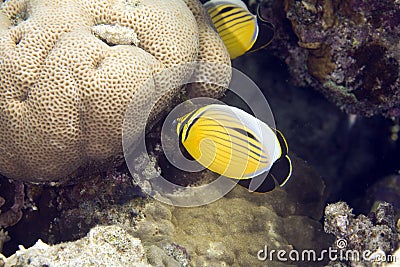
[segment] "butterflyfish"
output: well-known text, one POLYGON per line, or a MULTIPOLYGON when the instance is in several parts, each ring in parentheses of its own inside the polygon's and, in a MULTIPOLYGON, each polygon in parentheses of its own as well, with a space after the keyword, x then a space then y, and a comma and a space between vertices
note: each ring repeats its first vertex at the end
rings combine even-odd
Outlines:
POLYGON ((257 14, 253 15, 249 10, 244 2, 239 0, 211 0, 204 3, 204 6, 210 16, 215 28, 219 34, 228 50, 231 59, 234 59, 246 53, 247 52, 256 51, 268 45, 272 41, 275 31, 274 26, 260 15, 260 5, 257 6, 257 14))
POLYGON ((292 171, 292 166, 288 151, 288 146, 283 134, 279 131, 270 127, 259 119, 238 108, 220 104, 211 104, 195 110, 175 120, 176 128, 180 144, 189 155, 204 167, 214 172, 229 178, 240 179, 239 184, 249 188, 249 180, 264 175, 262 185, 256 190, 251 191, 264 192, 270 191, 278 185, 283 186, 290 178, 292 171), (265 178, 266 171, 269 175, 265 178))

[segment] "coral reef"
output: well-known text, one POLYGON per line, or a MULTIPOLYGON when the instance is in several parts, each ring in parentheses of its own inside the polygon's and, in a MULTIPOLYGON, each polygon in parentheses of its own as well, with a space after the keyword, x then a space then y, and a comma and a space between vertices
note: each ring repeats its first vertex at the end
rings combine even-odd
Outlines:
MULTIPOLYGON (((88 169, 96 162, 98 167, 122 154, 121 136, 125 109, 135 95, 138 107, 153 97, 160 97, 153 109, 150 118, 156 118, 182 90, 174 87, 176 83, 184 83, 189 78, 208 74, 225 86, 230 82, 230 58, 222 41, 212 27, 204 10, 197 0, 182 1, 178 0, 106 1, 82 0, 78 1, 28 0, 12 0, 1 3, 0 12, 0 111, 2 115, 0 119, 0 173, 12 179, 40 182, 59 180, 69 175, 79 177, 79 170, 88 169), (176 81, 169 83, 155 78, 155 74, 171 67, 195 61, 206 61, 216 63, 213 67, 195 70, 188 65, 173 74, 176 81)), ((226 90, 223 86, 198 86, 186 87, 187 93, 212 97, 219 96, 226 90)), ((137 123, 133 125, 136 139, 144 127, 140 120, 142 114, 137 112, 137 123)))
POLYGON ((270 49, 275 54, 287 63, 294 82, 298 85, 311 85, 320 91, 338 106, 348 112, 369 116, 376 114, 399 117, 400 97, 399 59, 400 13, 400 2, 391 0, 377 1, 373 2, 361 0, 342 1, 330 0, 323 1, 307 0, 285 0, 284 4, 280 1, 266 1, 262 9, 262 13, 275 24, 277 32, 275 40, 270 49), (288 18, 291 24, 291 28, 285 23, 288 18), (297 39, 290 37, 294 33, 297 39))
MULTIPOLYGON (((270 249, 314 249, 319 250, 329 245, 333 240, 323 232, 322 226, 319 222, 325 204, 324 185, 321 179, 305 162, 292 155, 294 167, 293 182, 289 182, 283 189, 279 189, 267 194, 254 194, 239 186, 235 187, 228 195, 208 205, 194 208, 177 208, 140 196, 140 191, 134 185, 131 176, 121 170, 110 173, 105 177, 93 177, 85 182, 69 186, 44 188, 40 194, 44 196, 51 195, 47 200, 52 202, 40 201, 37 206, 39 212, 47 213, 46 206, 56 205, 56 211, 46 234, 44 230, 35 236, 47 236, 46 243, 53 243, 80 238, 77 242, 87 242, 86 232, 96 225, 112 225, 121 227, 140 240, 144 248, 148 263, 155 266, 258 266, 263 263, 257 257, 257 253, 266 246, 270 249)), ((30 216, 26 216, 18 225, 22 230, 28 226, 33 229, 36 224, 45 224, 40 216, 34 221, 26 221, 30 216)), ((151 171, 138 160, 138 173, 152 175, 151 171)), ((206 170, 201 177, 207 180, 213 180, 216 175, 206 170)), ((276 266, 286 266, 292 263, 276 261, 276 266)), ((30 198, 39 199, 30 188, 30 198)), ((19 238, 10 234, 14 242, 19 238)), ((24 231, 15 229, 13 234, 24 231)))
MULTIPOLYGON (((327 233, 335 234, 336 240, 332 248, 337 249, 339 254, 344 256, 338 257, 338 262, 331 262, 329 266, 335 266, 341 261, 345 263, 351 264, 351 266, 373 266, 374 258, 380 255, 390 255, 398 245, 399 238, 399 234, 396 229, 395 219, 393 206, 388 203, 381 203, 373 213, 368 217, 362 214, 356 217, 352 212, 352 209, 344 202, 337 202, 339 203, 329 204, 325 209, 324 228, 327 233), (351 254, 347 253, 350 250, 351 254), (357 254, 353 253, 356 250, 357 254)), ((377 262, 383 260, 376 258, 377 262)))
MULTIPOLYGON (((191 266, 259 266, 260 262, 257 258, 257 252, 267 246, 271 249, 304 249, 308 248, 320 249, 332 241, 322 233, 322 227, 318 221, 322 215, 322 211, 324 204, 324 185, 318 176, 301 160, 293 156, 295 171, 293 179, 297 183, 290 183, 282 190, 277 190, 267 194, 254 194, 239 186, 224 197, 209 205, 192 208, 179 208, 162 204, 156 201, 148 201, 138 212, 144 216, 137 216, 134 223, 130 221, 136 236, 141 239, 146 249, 149 263, 157 266, 161 262, 180 262, 181 266, 190 260, 191 266)), ((126 209, 121 206, 116 211, 115 216, 122 216, 126 209)), ((211 172, 206 172, 208 176, 215 176, 211 172)), ((85 214, 93 214, 88 209, 85 214)), ((102 223, 106 223, 107 219, 103 218, 102 223)), ((123 205, 133 206, 127 203, 123 205)))
POLYGON ((90 230, 87 237, 81 239, 73 242, 62 243, 54 246, 50 246, 38 240, 35 245, 27 249, 21 247, 17 253, 6 259, 5 267, 18 266, 72 266, 126 266, 151 267, 146 261, 144 249, 139 239, 135 238, 128 232, 122 228, 117 226, 97 226, 90 230))

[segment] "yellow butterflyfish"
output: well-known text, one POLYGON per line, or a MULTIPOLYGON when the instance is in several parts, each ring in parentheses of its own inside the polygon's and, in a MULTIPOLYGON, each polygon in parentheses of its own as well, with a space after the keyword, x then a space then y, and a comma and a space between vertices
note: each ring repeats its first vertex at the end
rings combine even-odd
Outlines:
MULTIPOLYGON (((214 172, 229 178, 244 180, 250 179, 270 171, 269 174, 274 175, 271 178, 267 177, 266 183, 260 191, 264 192, 272 190, 276 184, 282 186, 287 182, 291 175, 292 169, 291 161, 288 155, 288 147, 285 139, 281 132, 270 127, 265 123, 255 117, 244 111, 235 107, 219 104, 211 104, 195 110, 181 117, 176 120, 176 131, 179 136, 180 142, 191 157, 205 167, 214 172), (280 165, 279 168, 283 168, 283 175, 276 176, 271 173, 271 168, 276 165, 280 165)), ((242 182, 243 186, 247 182, 242 182)))
POLYGON ((210 16, 215 28, 219 34, 228 50, 231 59, 234 59, 248 52, 258 50, 268 45, 272 41, 274 34, 274 26, 259 15, 259 5, 257 9, 257 15, 254 15, 250 12, 245 3, 239 0, 211 0, 204 3, 204 6, 210 16))

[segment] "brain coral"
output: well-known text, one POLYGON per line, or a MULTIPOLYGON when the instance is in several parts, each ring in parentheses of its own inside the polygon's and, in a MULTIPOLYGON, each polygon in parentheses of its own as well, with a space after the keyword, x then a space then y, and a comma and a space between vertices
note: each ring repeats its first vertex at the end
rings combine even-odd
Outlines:
MULTIPOLYGON (((121 130, 125 109, 138 88, 151 79, 157 70, 202 59, 230 66, 229 56, 223 44, 205 16, 201 6, 196 0, 140 0, 11 0, 1 4, 0 17, 0 173, 14 179, 37 182, 58 180, 91 162, 101 162, 121 153, 121 130)), ((187 88, 189 94, 216 96, 222 94, 223 88, 200 87, 187 88)), ((175 89, 160 100, 153 112, 153 116, 160 112, 177 93, 175 89)), ((213 72, 227 83, 230 77, 226 70, 216 68, 193 73, 200 76, 205 71, 213 72)), ((157 89, 154 82, 139 99, 145 98, 157 89)), ((186 73, 181 73, 181 77, 187 77, 186 73)), ((185 70, 190 74, 194 70, 185 70)))

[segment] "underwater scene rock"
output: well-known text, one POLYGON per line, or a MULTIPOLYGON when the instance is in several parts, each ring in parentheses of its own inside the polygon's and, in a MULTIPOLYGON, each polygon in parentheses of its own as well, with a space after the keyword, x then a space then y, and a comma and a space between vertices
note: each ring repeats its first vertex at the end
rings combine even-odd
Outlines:
MULTIPOLYGON (((46 188, 41 194, 58 195, 39 202, 38 210, 48 213, 51 205, 58 205, 53 212, 54 217, 45 219, 50 222, 50 228, 44 228, 38 236, 47 236, 48 242, 59 242, 59 237, 70 239, 72 234, 77 241, 50 246, 40 242, 28 249, 20 249, 16 254, 5 259, 6 265, 18 263, 34 267, 38 263, 50 266, 98 266, 118 256, 121 262, 128 260, 139 263, 146 262, 152 266, 265 266, 291 266, 293 262, 274 262, 276 255, 269 256, 268 251, 280 249, 286 251, 308 249, 319 251, 331 244, 332 238, 324 233, 322 225, 320 221, 325 203, 324 184, 321 178, 303 161, 293 155, 293 162, 296 171, 293 173, 296 183, 289 183, 284 188, 275 190, 267 194, 255 194, 240 186, 236 186, 232 191, 222 198, 208 205, 190 208, 170 206, 142 195, 132 183, 132 177, 128 174, 112 174, 99 180, 95 177, 89 179, 86 183, 65 188, 46 188), (100 259, 94 256, 90 259, 88 255, 101 255, 103 250, 110 251, 110 255, 100 259), (89 265, 77 265, 80 260, 89 265), (93 228, 96 225, 111 225, 93 228)), ((35 218, 33 209, 19 224, 19 233, 28 225, 46 224, 43 216, 35 218)), ((207 171, 202 175, 213 177, 213 173, 207 171)), ((127 266, 117 261, 114 266, 127 266)), ((38 189, 31 188, 32 195, 38 189)), ((15 231, 9 234, 16 238, 15 231)))
POLYGON ((354 0, 344 1, 328 0, 324 1, 304 0, 287 0, 285 1, 260 1, 264 4, 261 12, 275 25, 276 31, 275 39, 271 46, 271 52, 286 62, 292 75, 291 80, 301 86, 310 85, 320 91, 340 108, 347 112, 367 116, 378 114, 399 117, 400 93, 398 89, 400 85, 399 68, 400 14, 400 3, 391 0, 375 1, 354 0), (291 21, 289 26, 287 20, 291 21))
POLYGON ((386 262, 397 262, 393 257, 395 248, 397 248, 399 239, 399 233, 396 227, 395 213, 392 205, 385 202, 379 204, 375 211, 368 216, 361 214, 356 217, 352 212, 352 210, 344 201, 326 205, 325 211, 324 226, 325 232, 330 233, 335 235, 336 239, 332 247, 338 250, 342 257, 330 262, 328 266, 336 266, 341 263, 353 266, 374 266, 374 263, 379 264, 386 262))
POLYGON ((117 226, 97 226, 90 230, 86 237, 76 241, 50 246, 38 240, 35 245, 27 249, 21 247, 17 254, 7 259, 4 267, 21 266, 83 266, 127 266, 148 267, 152 266, 148 264, 147 265, 143 247, 139 239, 135 238, 125 230, 117 226))

